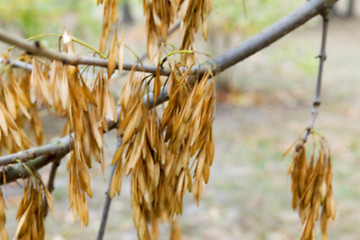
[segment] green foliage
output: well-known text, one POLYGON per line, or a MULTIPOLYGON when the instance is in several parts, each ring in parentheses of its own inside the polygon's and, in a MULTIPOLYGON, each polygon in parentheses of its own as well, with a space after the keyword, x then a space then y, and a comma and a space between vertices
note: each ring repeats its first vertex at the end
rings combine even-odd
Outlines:
POLYGON ((76 33, 76 36, 97 36, 100 31, 102 18, 102 9, 96 7, 96 1, 90 0, 2 0, 0 3, 0 22, 6 26, 18 29, 22 31, 25 37, 29 37, 43 33, 61 33, 64 26, 68 27, 70 31, 76 33))
POLYGON ((242 0, 238 1, 226 0, 213 0, 213 7, 214 5, 212 16, 213 24, 223 29, 227 32, 233 31, 236 28, 241 30, 248 35, 252 35, 279 19, 282 16, 304 2, 300 2, 294 4, 292 1, 278 0, 242 0))

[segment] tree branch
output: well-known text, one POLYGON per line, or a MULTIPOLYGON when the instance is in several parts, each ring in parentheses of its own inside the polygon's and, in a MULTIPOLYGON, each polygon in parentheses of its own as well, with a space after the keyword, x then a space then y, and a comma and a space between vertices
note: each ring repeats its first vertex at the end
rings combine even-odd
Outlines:
MULTIPOLYGON (((209 63, 200 67, 200 69, 194 67, 192 74, 202 74, 208 71, 208 65, 211 64, 214 68, 213 72, 218 73, 241 61, 264 48, 298 27, 316 15, 321 14, 328 10, 330 6, 327 0, 308 0, 304 5, 256 35, 247 40, 240 45, 229 50, 215 58, 213 63, 209 63)), ((72 136, 68 136, 59 140, 61 144, 50 144, 39 147, 26 150, 0 158, 0 166, 14 163, 16 159, 23 161, 33 159, 27 163, 38 169, 57 158, 49 159, 53 156, 64 156, 69 152, 73 144, 73 140, 72 136)), ((53 60, 59 60, 74 65, 83 64, 102 67, 107 67, 107 60, 90 57, 80 57, 69 54, 56 52, 49 50, 42 46, 39 42, 31 43, 21 39, 10 37, 0 30, 0 40, 24 49, 34 55, 43 56, 53 60)), ((149 96, 144 97, 144 103, 151 108, 168 100, 168 96, 165 87, 162 87, 159 97, 154 101, 152 92, 149 96), (149 103, 146 99, 150 99, 149 103)), ((13 181, 24 176, 23 171, 18 166, 22 164, 17 164, 13 166, 8 166, 4 168, 6 174, 6 182, 13 181)), ((152 66, 142 66, 138 64, 125 63, 123 68, 129 70, 135 66, 135 71, 140 71, 156 73, 156 67, 152 66)), ((165 75, 169 75, 170 71, 165 69, 161 69, 160 74, 165 75)), ((116 123, 109 123, 109 129, 116 128, 116 123)), ((0 172, 0 185, 3 184, 3 173, 0 172)), ((117 111, 120 112, 120 106, 117 111)))
MULTIPOLYGON (((77 65, 82 65, 95 66, 107 68, 108 59, 102 59, 94 57, 82 56, 77 56, 73 54, 69 54, 67 53, 54 51, 47 48, 40 43, 40 41, 30 42, 24 39, 17 37, 11 36, 7 33, 4 30, 0 29, 0 41, 13 45, 26 51, 27 54, 36 56, 40 56, 45 57, 51 60, 55 60, 63 62, 64 64, 77 65)), ((150 73, 156 74, 157 68, 156 66, 142 65, 140 63, 134 64, 123 62, 123 70, 130 70, 134 67, 135 71, 149 72, 150 73)), ((169 75, 171 70, 164 69, 160 69, 160 75, 169 75)))
POLYGON ((33 171, 35 171, 56 160, 59 159, 63 158, 68 152, 63 152, 60 154, 55 156, 49 155, 45 155, 39 156, 33 159, 32 159, 25 163, 19 163, 9 166, 7 166, 2 169, 1 168, 0 177, 0 185, 11 182, 15 181, 20 178, 25 178, 29 177, 31 173, 29 173, 28 169, 23 165, 25 164, 33 171), (5 173, 5 178, 4 176, 5 173))
MULTIPOLYGON (((219 73, 236 64, 256 53, 278 40, 316 16, 326 11, 331 7, 328 2, 328 0, 309 0, 303 5, 291 13, 287 15, 278 21, 252 37, 248 39, 241 44, 228 50, 215 58, 212 64, 213 66, 213 73, 219 73)), ((202 73, 208 71, 207 66, 202 66, 199 71, 202 73)))
MULTIPOLYGON (((214 58, 214 61, 210 61, 199 68, 195 67, 191 70, 191 74, 202 74, 209 70, 207 66, 211 65, 214 73, 219 73, 259 51, 271 44, 303 24, 315 16, 324 12, 331 6, 328 0, 309 0, 304 5, 256 35, 247 40, 237 47, 232 48, 220 55, 214 58)), ((107 68, 107 60, 93 57, 81 56, 54 51, 46 48, 38 41, 30 42, 20 38, 11 36, 3 30, 0 30, 0 41, 16 46, 27 51, 29 54, 46 57, 52 60, 56 60, 64 62, 65 64, 78 65, 89 65, 107 68)), ((134 70, 156 74, 157 67, 147 65, 124 63, 122 68, 125 70, 130 70, 134 67, 134 70)), ((166 69, 160 69, 160 74, 167 76, 170 74, 170 70, 166 69)), ((337 1, 338 0, 334 0, 332 4, 337 1)))
POLYGON ((12 154, 0 157, 0 166, 2 166, 12 164, 17 162, 18 161, 24 162, 28 160, 36 158, 40 156, 45 155, 49 156, 50 155, 54 157, 61 155, 70 151, 70 146, 72 146, 73 142, 73 136, 71 135, 72 136, 67 136, 58 140, 54 143, 47 144, 42 146, 25 150, 12 154))
POLYGON ((302 140, 305 144, 309 135, 314 127, 315 122, 318 114, 318 110, 321 103, 321 90, 322 80, 323 66, 326 59, 326 42, 328 29, 328 25, 329 19, 328 20, 329 12, 325 12, 323 16, 322 36, 321 43, 320 55, 318 56, 319 60, 319 64, 316 89, 313 103, 313 107, 309 124, 305 131, 304 136, 303 134, 302 140))
MULTIPOLYGON (((49 163, 54 161, 65 156, 72 149, 73 145, 73 136, 72 134, 56 141, 56 143, 52 143, 38 147, 25 150, 12 154, 0 157, 0 166, 14 164, 16 165, 6 166, 0 169, 0 185, 4 185, 4 172, 5 174, 5 181, 6 183, 14 181, 18 178, 28 177, 24 168, 20 162, 26 162, 30 168, 35 169, 41 168, 49 163)), ((168 96, 166 92, 166 88, 162 87, 158 98, 154 102, 153 92, 143 98, 143 104, 147 105, 150 108, 163 103, 168 100, 168 96)), ((107 117, 108 129, 111 130, 117 127, 117 122, 112 122, 107 117)), ((119 106, 117 109, 117 114, 119 118, 121 108, 119 106)))

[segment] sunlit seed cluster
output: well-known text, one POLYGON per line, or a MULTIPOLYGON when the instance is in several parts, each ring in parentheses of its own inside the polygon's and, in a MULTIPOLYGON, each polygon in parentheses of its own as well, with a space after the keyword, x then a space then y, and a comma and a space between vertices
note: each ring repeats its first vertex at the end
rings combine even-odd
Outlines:
MULTIPOLYGON (((214 116, 215 93, 213 81, 209 81, 209 73, 191 85, 187 82, 188 72, 181 74, 173 74, 168 78, 167 85, 169 96, 169 102, 161 116, 156 109, 148 109, 143 103, 146 98, 148 84, 142 77, 132 74, 124 87, 119 100, 121 107, 118 132, 119 137, 123 132, 122 143, 114 155, 113 162, 116 166, 110 189, 110 196, 114 196, 115 192, 119 194, 121 189, 121 180, 124 175, 132 175, 131 187, 133 218, 140 239, 155 239, 156 234, 151 235, 147 223, 152 222, 155 229, 159 220, 172 221, 176 215, 182 213, 182 200, 186 190, 193 193, 198 204, 200 200, 203 184, 208 182, 210 170, 214 155, 214 145, 212 133, 212 123, 214 116)), ((158 96, 155 92, 154 97, 158 96)))

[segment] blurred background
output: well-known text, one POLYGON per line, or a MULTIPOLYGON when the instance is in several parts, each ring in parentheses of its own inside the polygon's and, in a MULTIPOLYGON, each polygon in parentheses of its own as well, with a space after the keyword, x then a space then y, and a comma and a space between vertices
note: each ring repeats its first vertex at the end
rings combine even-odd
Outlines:
MULTIPOLYGON (((291 158, 281 159, 281 155, 301 133, 309 121, 315 89, 318 61, 315 57, 319 54, 321 31, 321 19, 317 17, 267 48, 219 75, 216 79, 217 89, 216 119, 213 125, 216 150, 209 183, 204 189, 201 203, 197 208, 190 194, 185 195, 184 211, 179 221, 183 239, 243 239, 286 240, 298 239, 301 233, 301 225, 296 212, 291 210, 290 179, 285 175, 291 158)), ((330 24, 320 111, 315 128, 329 140, 333 156, 333 182, 334 194, 337 205, 337 219, 329 224, 329 239, 359 239, 360 230, 357 226, 360 220, 360 175, 357 171, 360 167, 360 123, 360 69, 359 65, 360 49, 360 4, 352 0, 341 0, 332 16, 330 24)), ((0 27, 7 30, 10 34, 29 37, 45 33, 62 33, 66 30, 71 32, 75 37, 97 48, 102 24, 102 6, 96 7, 96 0, 1 0, 0 5, 0 27)), ((236 1, 225 0, 213 0, 213 9, 209 18, 209 38, 206 43, 198 33, 196 44, 196 49, 214 56, 238 44, 302 5, 306 1, 268 0, 236 1)), ((92 185, 94 196, 89 202, 90 215, 89 226, 81 230, 80 222, 74 222, 67 197, 68 178, 65 161, 60 165, 54 191, 55 217, 46 219, 46 239, 94 239, 98 230, 109 176, 111 159, 116 145, 115 131, 105 136, 107 169, 106 175, 102 176, 100 166, 94 165, 92 172, 93 178, 92 185)), ((130 180, 125 178, 121 194, 113 200, 104 239, 138 239, 133 225, 130 204, 130 180)), ((125 43, 140 56, 145 52, 146 40, 141 0, 119 0, 118 13, 119 18, 126 26, 125 43)), ((16 209, 22 194, 22 181, 4 186, 8 231, 13 237, 16 227, 16 209)), ((44 114, 43 120, 46 143, 60 136, 64 122, 52 115, 44 114)), ((116 98, 126 77, 114 76, 111 82, 111 90, 116 98)), ((41 38, 43 44, 56 48, 59 38, 49 36, 41 38)), ((169 227, 165 223, 161 228, 160 239, 169 239, 169 227)), ((125 51, 125 61, 132 62, 137 58, 129 51, 125 51)), ((178 45, 179 33, 174 33, 167 42, 178 45)), ((45 182, 49 171, 48 167, 41 170, 45 182)), ((88 50, 79 48, 78 53, 86 54, 88 50)), ((9 47, 0 43, 0 51, 9 47)))

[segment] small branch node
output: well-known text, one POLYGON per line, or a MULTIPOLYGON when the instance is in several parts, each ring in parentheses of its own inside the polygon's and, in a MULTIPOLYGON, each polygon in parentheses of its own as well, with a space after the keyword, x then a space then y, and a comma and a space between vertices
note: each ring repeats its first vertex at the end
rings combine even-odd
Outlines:
POLYGON ((34 43, 35 47, 38 49, 42 48, 41 47, 41 45, 40 41, 36 40, 34 43))
POLYGON ((322 61, 326 61, 327 57, 328 56, 324 55, 321 54, 319 55, 314 58, 318 58, 322 61))
POLYGON ((321 103, 320 99, 316 99, 315 101, 314 99, 313 106, 315 107, 319 107, 321 103))

